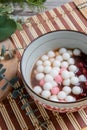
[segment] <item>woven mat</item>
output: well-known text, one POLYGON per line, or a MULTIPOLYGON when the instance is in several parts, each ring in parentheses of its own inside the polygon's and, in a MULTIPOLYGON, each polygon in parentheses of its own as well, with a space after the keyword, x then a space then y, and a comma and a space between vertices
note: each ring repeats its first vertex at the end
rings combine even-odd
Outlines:
MULTIPOLYGON (((29 98, 30 103, 32 100, 31 106, 30 106, 32 111, 33 111, 37 109, 36 117, 32 112, 27 117, 26 112, 30 111, 29 107, 24 110, 21 110, 21 106, 25 103, 25 100, 22 100, 20 104, 18 104, 18 100, 19 99, 15 100, 11 98, 11 94, 9 94, 7 98, 0 104, 0 130, 45 130, 46 128, 44 127, 43 126, 44 123, 47 123, 47 127, 50 130, 81 130, 81 129, 86 127, 87 125, 87 108, 85 109, 80 110, 77 112, 71 113, 67 113, 63 114, 63 113, 54 112, 47 110, 40 105, 36 103, 34 103, 30 96, 29 98), (38 120, 39 118, 39 122, 38 120)), ((12 35, 11 39, 8 40, 14 44, 16 48, 24 48, 33 40, 39 36, 43 34, 51 31, 63 29, 74 30, 86 33, 87 35, 87 23, 86 19, 81 13, 72 1, 60 7, 52 9, 52 10, 44 12, 44 13, 36 15, 31 17, 31 22, 29 22, 23 25, 23 30, 19 32, 20 31, 16 31, 16 33, 12 35)), ((18 58, 21 59, 21 55, 23 54, 23 49, 19 49, 19 50, 17 53, 18 58)), ((16 84, 19 86, 23 83, 21 81, 16 84)), ((20 75, 20 63, 19 66, 18 71, 20 75)), ((87 130, 87 128, 85 129, 86 130, 87 130)))
POLYGON ((73 0, 77 7, 81 12, 83 15, 83 17, 84 15, 87 20, 87 0, 73 0))

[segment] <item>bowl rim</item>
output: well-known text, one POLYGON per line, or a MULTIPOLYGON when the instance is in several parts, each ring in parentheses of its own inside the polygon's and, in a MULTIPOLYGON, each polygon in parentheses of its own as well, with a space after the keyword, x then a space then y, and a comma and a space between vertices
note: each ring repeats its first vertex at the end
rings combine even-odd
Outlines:
MULTIPOLYGON (((47 99, 39 95, 32 90, 26 82, 26 81, 23 75, 22 71, 22 67, 23 57, 25 52, 29 46, 32 46, 30 45, 34 43, 33 42, 39 39, 39 38, 51 33, 58 32, 73 32, 74 34, 74 32, 78 34, 83 34, 81 35, 87 36, 87 34, 86 33, 74 30, 67 30, 69 29, 65 30, 61 29, 63 30, 56 30, 49 32, 46 33, 39 36, 30 42, 24 50, 22 56, 21 55, 20 67, 20 71, 25 84, 28 89, 34 94, 41 99, 44 99, 42 100, 47 101, 54 104, 57 103, 61 105, 62 104, 68 104, 66 105, 71 104, 76 104, 80 102, 82 102, 86 100, 87 100, 87 97, 74 101, 70 102, 63 102, 53 101, 49 99, 47 99)), ((31 96, 33 95, 28 94, 31 96)), ((25 89, 26 89, 26 88, 25 87, 25 89)), ((39 101, 39 100, 38 99, 38 101, 39 101)))

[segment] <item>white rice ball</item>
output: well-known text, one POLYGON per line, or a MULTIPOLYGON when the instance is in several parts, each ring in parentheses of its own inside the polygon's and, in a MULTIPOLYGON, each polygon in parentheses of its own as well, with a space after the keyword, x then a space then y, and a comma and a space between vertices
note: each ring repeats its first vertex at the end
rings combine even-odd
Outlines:
POLYGON ((51 65, 51 61, 49 60, 45 60, 43 63, 44 66, 50 66, 51 65))
POLYGON ((67 93, 65 94, 70 94, 71 92, 71 87, 67 86, 65 86, 65 88, 64 86, 62 90, 65 92, 67 93))
POLYGON ((63 61, 63 57, 61 55, 57 55, 59 56, 56 56, 56 60, 61 61, 59 62, 63 61))
POLYGON ((57 70, 58 74, 60 71, 60 67, 53 67, 52 70, 57 70))
POLYGON ((75 76, 73 78, 72 76, 70 83, 71 81, 71 84, 75 85, 79 83, 79 78, 75 76))
POLYGON ((69 64, 74 64, 75 62, 74 58, 69 58, 68 61, 69 64))
POLYGON ((55 57, 55 55, 54 51, 49 51, 48 53, 48 57, 55 57))
POLYGON ((66 52, 65 53, 64 52, 62 56, 64 60, 69 60, 70 56, 70 54, 66 52))
POLYGON ((43 90, 41 94, 41 96, 47 99, 51 96, 51 92, 48 90, 43 90))
POLYGON ((77 66, 73 65, 70 65, 69 68, 69 70, 75 73, 79 70, 78 69, 77 66))
POLYGON ((42 60, 38 60, 36 63, 37 67, 39 65, 41 65, 43 64, 42 60))
POLYGON ((54 60, 53 62, 53 66, 58 67, 60 67, 61 62, 57 60, 54 60))
POLYGON ((63 80, 63 85, 66 86, 66 85, 69 86, 70 84, 70 79, 67 79, 63 80))
POLYGON ((55 59, 56 58, 50 58, 49 60, 52 64, 53 62, 55 59))
POLYGON ((82 88, 81 88, 78 86, 74 86, 72 89, 72 93, 76 95, 78 95, 82 93, 82 88))
POLYGON ((61 67, 67 68, 69 64, 68 63, 67 61, 63 61, 62 63, 61 61, 61 67))
POLYGON ((75 49, 74 48, 73 53, 75 56, 79 56, 81 53, 82 52, 78 49, 75 49))
POLYGON ((52 88, 52 83, 50 82, 46 82, 43 87, 43 89, 47 90, 51 90, 52 88))
POLYGON ((46 74, 51 72, 51 68, 52 70, 51 66, 45 66, 44 69, 44 73, 46 73, 46 74))
POLYGON ((55 69, 52 69, 49 74, 54 78, 55 77, 60 73, 55 69))
POLYGON ((45 82, 52 81, 53 81, 53 77, 49 74, 46 74, 44 78, 45 82))
POLYGON ((74 97, 70 95, 68 95, 68 97, 67 95, 65 99, 66 101, 67 102, 72 102, 76 101, 75 97, 74 97))
POLYGON ((37 73, 36 75, 36 79, 39 80, 43 79, 44 77, 44 73, 37 73))
POLYGON ((83 82, 87 81, 86 77, 84 75, 80 75, 79 77, 79 81, 82 82, 83 82))
POLYGON ((39 86, 35 86, 33 89, 34 92, 39 95, 42 91, 42 88, 39 86))
POLYGON ((62 54, 66 52, 68 50, 65 48, 60 48, 59 51, 60 54, 62 54))
POLYGON ((57 95, 53 95, 48 98, 53 101, 57 101, 58 102, 59 101, 57 97, 57 95))
POLYGON ((70 74, 70 78, 75 76, 75 73, 71 71, 68 73, 70 74))
POLYGON ((65 99, 67 95, 64 91, 60 91, 58 94, 58 99, 65 99))
POLYGON ((71 57, 73 54, 72 50, 67 50, 67 51, 71 57))
POLYGON ((43 61, 48 60, 49 57, 47 55, 43 55, 41 58, 43 61))
POLYGON ((53 80, 52 82, 51 80, 51 83, 53 87, 58 86, 57 82, 53 80))
POLYGON ((69 71, 65 70, 61 73, 62 78, 64 79, 68 79, 70 76, 69 71))
POLYGON ((37 72, 43 72, 44 70, 44 69, 43 65, 38 65, 37 68, 37 72))

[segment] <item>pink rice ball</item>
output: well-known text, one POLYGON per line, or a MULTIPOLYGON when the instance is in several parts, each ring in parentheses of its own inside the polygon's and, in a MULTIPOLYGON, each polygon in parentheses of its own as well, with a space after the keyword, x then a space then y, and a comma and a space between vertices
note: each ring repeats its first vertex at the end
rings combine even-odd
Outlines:
POLYGON ((58 86, 56 86, 52 88, 51 91, 52 96, 53 95, 57 95, 60 90, 59 90, 58 86))
POLYGON ((61 83, 63 80, 61 76, 62 75, 58 75, 55 77, 55 81, 58 83, 61 83))

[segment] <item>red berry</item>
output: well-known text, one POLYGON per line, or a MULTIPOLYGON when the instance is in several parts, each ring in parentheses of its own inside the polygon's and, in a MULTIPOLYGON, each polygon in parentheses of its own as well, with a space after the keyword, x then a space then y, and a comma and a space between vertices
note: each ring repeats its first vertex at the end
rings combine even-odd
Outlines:
POLYGON ((87 82, 85 82, 86 87, 87 86, 87 82))
POLYGON ((78 67, 82 67, 81 68, 83 67, 83 63, 81 61, 78 65, 78 67))
POLYGON ((82 74, 83 73, 79 70, 76 74, 78 76, 82 74))
POLYGON ((82 71, 83 71, 83 74, 86 74, 87 72, 87 71, 84 67, 82 71))
POLYGON ((82 97, 86 97, 86 93, 81 93, 80 96, 82 97))

